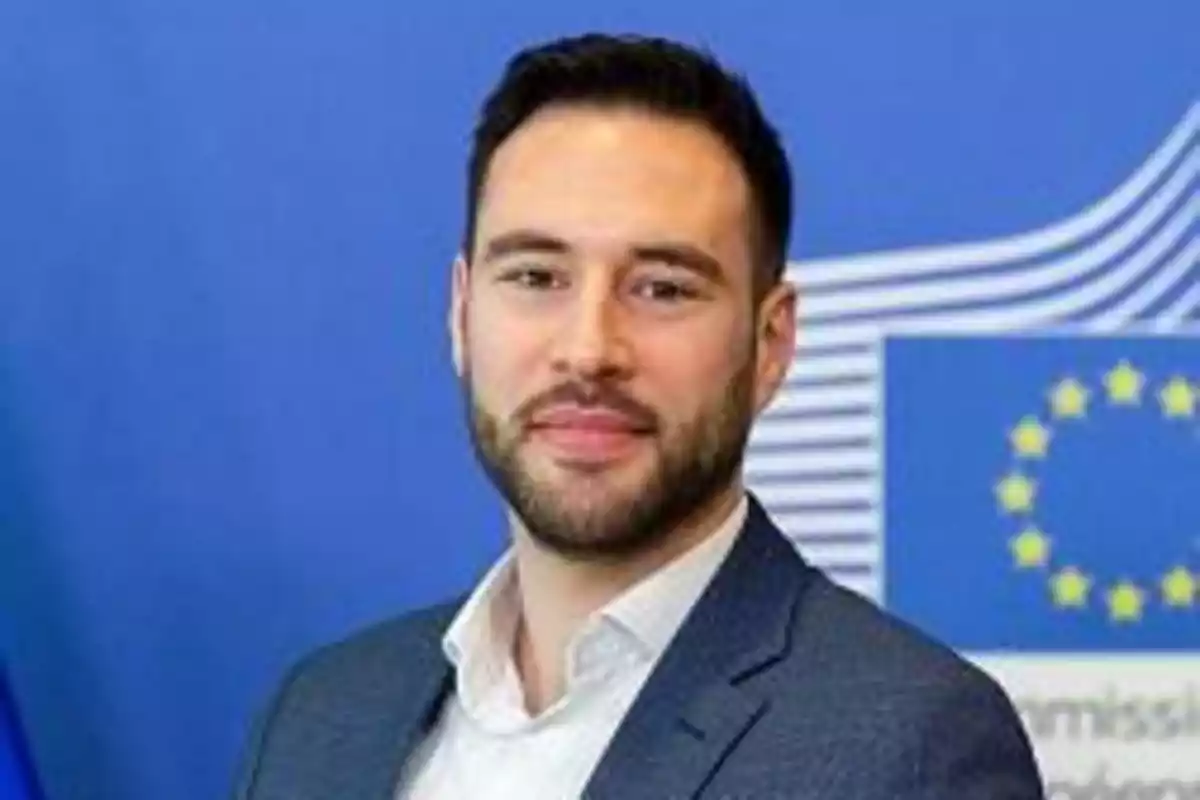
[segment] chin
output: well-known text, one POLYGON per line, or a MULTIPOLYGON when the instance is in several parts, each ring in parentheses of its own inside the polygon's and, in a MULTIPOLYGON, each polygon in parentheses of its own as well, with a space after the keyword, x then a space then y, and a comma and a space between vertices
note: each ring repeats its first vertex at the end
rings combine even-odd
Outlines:
POLYGON ((625 559, 651 549, 662 532, 629 528, 626 509, 613 506, 583 508, 558 505, 553 519, 536 520, 533 526, 527 525, 527 529, 534 540, 542 547, 570 560, 587 561, 608 561, 625 559))
POLYGON ((634 455, 619 460, 599 463, 585 460, 576 460, 551 457, 539 458, 526 471, 526 475, 539 490, 553 492, 561 496, 578 499, 581 505, 591 506, 595 502, 603 501, 608 504, 632 501, 649 482, 655 465, 646 463, 646 459, 634 455))

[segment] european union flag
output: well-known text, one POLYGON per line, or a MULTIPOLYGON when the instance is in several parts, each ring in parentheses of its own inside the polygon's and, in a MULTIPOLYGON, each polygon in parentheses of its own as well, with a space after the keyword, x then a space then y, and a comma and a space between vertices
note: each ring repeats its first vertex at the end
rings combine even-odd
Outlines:
POLYGON ((1185 650, 1200 647, 1200 338, 1181 335, 1037 335, 980 337, 896 337, 884 342, 885 603, 893 610, 965 651, 1185 650))
POLYGON ((35 800, 40 796, 18 723, 14 705, 8 692, 3 672, 0 670, 0 800, 35 800))

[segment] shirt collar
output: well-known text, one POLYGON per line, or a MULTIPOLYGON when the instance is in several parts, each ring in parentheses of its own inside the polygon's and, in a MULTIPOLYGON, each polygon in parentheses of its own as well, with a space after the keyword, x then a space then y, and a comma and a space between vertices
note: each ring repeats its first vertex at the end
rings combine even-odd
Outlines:
POLYGON ((716 531, 686 552, 626 590, 598 612, 601 616, 632 634, 642 648, 655 660, 661 655, 729 552, 744 524, 748 511, 748 502, 744 494, 734 509, 716 531))
POLYGON ((461 668, 465 659, 471 654, 503 651, 510 646, 516 631, 519 605, 516 593, 516 566, 513 552, 510 547, 487 572, 452 621, 443 637, 442 644, 446 657, 456 667, 461 668))
MULTIPOLYGON (((686 552, 626 590, 592 615, 572 642, 573 649, 581 638, 603 621, 635 642, 642 654, 656 660, 663 652, 733 546, 748 514, 748 500, 744 492, 737 505, 717 530, 686 552)), ((509 663, 518 621, 517 575, 513 551, 510 547, 488 571, 448 627, 442 641, 443 652, 456 669, 468 669, 472 674, 466 681, 474 685, 499 679, 509 663)))

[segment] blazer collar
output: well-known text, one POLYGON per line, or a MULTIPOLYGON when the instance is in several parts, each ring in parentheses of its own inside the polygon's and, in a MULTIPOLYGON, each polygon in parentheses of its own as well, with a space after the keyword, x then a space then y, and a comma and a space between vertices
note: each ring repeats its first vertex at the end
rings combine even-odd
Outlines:
MULTIPOLYGON (((729 554, 687 617, 623 720, 587 784, 584 795, 588 799, 689 798, 698 793, 719 762, 766 708, 766 699, 742 688, 739 683, 782 657, 789 650, 792 612, 813 572, 769 518, 757 498, 750 494, 746 521, 729 554)), ((428 624, 422 644, 407 667, 419 676, 395 710, 400 756, 389 785, 394 786, 403 765, 431 727, 453 681, 453 674, 441 651, 441 638, 465 596, 450 604, 428 624)))
POLYGON ((766 699, 739 686, 747 677, 771 665, 788 651, 794 608, 814 573, 769 518, 757 499, 752 494, 748 516, 737 542, 688 617, 627 714, 587 785, 585 798, 633 800, 637 798, 689 798, 698 793, 723 758, 766 708, 766 699))

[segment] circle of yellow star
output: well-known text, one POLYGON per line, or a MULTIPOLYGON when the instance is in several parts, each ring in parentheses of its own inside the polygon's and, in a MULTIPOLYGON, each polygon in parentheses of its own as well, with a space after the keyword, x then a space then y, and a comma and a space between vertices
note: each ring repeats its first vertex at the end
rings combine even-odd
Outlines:
POLYGON ((1164 603, 1168 606, 1180 608, 1185 607, 1190 607, 1194 604, 1197 593, 1200 592, 1200 580, 1181 565, 1166 574, 1160 583, 1162 591, 1164 603))
POLYGON ((1044 566, 1049 562, 1050 546, 1050 539, 1039 529, 1031 526, 1010 540, 1010 548, 1013 554, 1015 563, 1018 568, 1031 568, 1044 566))
POLYGON ((1050 585, 1054 604, 1061 608, 1083 608, 1086 604, 1089 591, 1091 587, 1091 580, 1075 567, 1071 566, 1057 572, 1050 580, 1050 585))
POLYGON ((1066 378, 1055 385, 1052 389, 1050 395, 1051 406, 1054 416, 1061 418, 1080 418, 1085 416, 1090 393, 1086 387, 1074 378, 1066 378))
POLYGON ((1015 427, 1010 431, 1009 439, 1017 456, 1029 458, 1045 458, 1051 433, 1050 429, 1044 426, 1037 417, 1027 416, 1015 427))
POLYGON ((1191 386, 1183 377, 1175 376, 1165 385, 1159 393, 1159 399, 1162 406, 1164 415, 1170 418, 1192 417, 1195 413, 1195 408, 1199 392, 1191 386))
POLYGON ((1115 622, 1133 622, 1141 619, 1143 607, 1145 600, 1144 591, 1135 584, 1127 580, 1121 580, 1107 592, 1107 600, 1111 620, 1115 622))
POLYGON ((1136 405, 1140 403, 1142 390, 1145 382, 1145 377, 1126 360, 1121 360, 1116 367, 1107 373, 1104 379, 1110 402, 1116 405, 1136 405))
POLYGON ((995 488, 999 502, 1004 511, 1012 513, 1028 512, 1032 510, 1036 491, 1036 483, 1029 478, 1019 473, 1012 473, 1001 480, 995 488))

